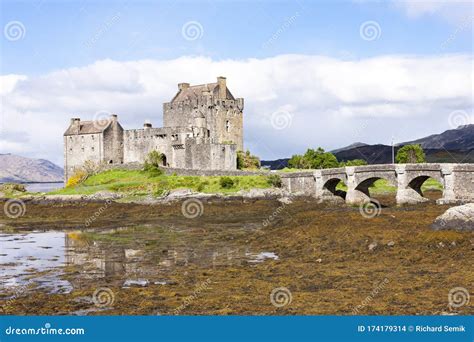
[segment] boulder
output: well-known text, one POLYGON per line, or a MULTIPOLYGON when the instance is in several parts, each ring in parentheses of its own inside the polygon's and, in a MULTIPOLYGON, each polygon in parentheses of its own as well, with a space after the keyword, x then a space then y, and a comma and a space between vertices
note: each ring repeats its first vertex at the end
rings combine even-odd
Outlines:
POLYGON ((437 217, 432 225, 432 229, 437 230, 446 230, 469 231, 474 231, 474 203, 470 203, 464 205, 453 207, 449 209, 443 214, 437 217))

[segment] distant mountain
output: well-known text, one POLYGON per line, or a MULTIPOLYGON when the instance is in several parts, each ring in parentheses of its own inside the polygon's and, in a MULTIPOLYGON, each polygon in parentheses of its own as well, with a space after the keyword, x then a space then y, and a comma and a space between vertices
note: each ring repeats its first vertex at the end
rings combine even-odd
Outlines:
MULTIPOLYGON (((399 144, 395 147, 395 155, 401 146, 409 144, 420 144, 423 148, 425 152, 427 161, 434 163, 474 163, 474 124, 457 127, 457 129, 448 130, 440 134, 436 134, 423 138, 399 144)), ((370 145, 358 142, 345 147, 337 149, 332 151, 339 161, 344 161, 356 159, 362 159, 366 161, 370 164, 386 164, 392 162, 392 147, 382 144, 370 145)), ((262 165, 268 166, 272 169, 281 169, 287 166, 288 158, 271 161, 261 161, 262 165)))
POLYGON ((0 183, 11 182, 23 183, 30 182, 63 182, 63 169, 60 167, 47 160, 41 159, 28 158, 10 154, 0 154, 0 183))
POLYGON ((343 151, 352 149, 357 147, 368 146, 368 144, 363 143, 359 142, 355 142, 357 143, 354 143, 345 147, 337 149, 330 151, 332 153, 336 153, 341 152, 343 151))
POLYGON ((425 149, 434 149, 457 150, 466 151, 474 149, 474 123, 469 125, 460 126, 456 129, 448 130, 440 134, 436 134, 423 138, 409 142, 403 143, 399 145, 414 144, 419 144, 425 149))

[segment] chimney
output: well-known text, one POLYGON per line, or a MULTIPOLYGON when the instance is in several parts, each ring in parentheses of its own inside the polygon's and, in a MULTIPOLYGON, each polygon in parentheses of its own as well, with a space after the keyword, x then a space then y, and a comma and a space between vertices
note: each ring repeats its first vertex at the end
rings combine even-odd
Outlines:
POLYGON ((117 118, 118 118, 117 114, 111 114, 111 116, 110 117, 112 122, 117 122, 117 118))
POLYGON ((226 99, 226 92, 227 94, 226 87, 226 78, 221 76, 219 76, 218 78, 217 76, 217 81, 219 88, 219 99, 226 99))
POLYGON ((152 128, 152 124, 150 122, 146 121, 143 126, 146 130, 147 129, 152 128))
POLYGON ((188 83, 179 83, 178 86, 179 90, 183 90, 189 88, 190 84, 188 83))
POLYGON ((75 125, 75 124, 80 122, 80 118, 71 118, 70 123, 71 125, 75 125))

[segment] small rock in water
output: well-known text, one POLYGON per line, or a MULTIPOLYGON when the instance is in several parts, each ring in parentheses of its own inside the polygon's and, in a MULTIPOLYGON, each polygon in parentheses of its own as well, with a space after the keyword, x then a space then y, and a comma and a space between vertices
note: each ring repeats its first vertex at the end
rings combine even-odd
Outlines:
POLYGON ((322 261, 322 259, 320 258, 316 260, 316 262, 321 263, 322 261))
POLYGON ((150 281, 141 279, 135 280, 131 280, 129 279, 125 281, 122 287, 124 288, 128 288, 133 286, 144 287, 148 286, 150 281))
POLYGON ((283 198, 279 198, 278 200, 280 203, 287 204, 291 204, 292 202, 292 200, 290 198, 286 197, 281 197, 283 198))
POLYGON ((370 244, 369 245, 368 247, 369 251, 373 251, 378 245, 377 242, 374 242, 370 244))
POLYGON ((387 246, 392 247, 396 244, 395 243, 394 241, 391 241, 387 243, 387 246))

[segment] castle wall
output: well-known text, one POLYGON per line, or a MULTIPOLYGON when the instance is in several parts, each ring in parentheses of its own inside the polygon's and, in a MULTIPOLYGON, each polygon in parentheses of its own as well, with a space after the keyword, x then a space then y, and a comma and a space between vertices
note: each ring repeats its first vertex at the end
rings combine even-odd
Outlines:
POLYGON ((102 153, 103 147, 103 136, 100 132, 96 134, 88 134, 64 136, 63 138, 64 142, 64 149, 65 163, 64 172, 65 182, 69 178, 74 171, 74 169, 80 167, 88 160, 99 164, 103 159, 102 153))
POLYGON ((191 100, 176 102, 164 103, 163 108, 163 118, 165 127, 189 127, 195 124, 194 114, 198 112, 205 116, 206 128, 209 131, 211 140, 217 143, 232 143, 236 144, 238 150, 243 150, 243 110, 244 102, 242 98, 234 99, 220 99, 216 98, 211 95, 197 97, 191 100))
POLYGON ((114 121, 105 131, 103 137, 104 150, 103 151, 104 154, 103 159, 104 162, 112 164, 112 163, 119 164, 123 163, 123 129, 118 122, 114 121))

